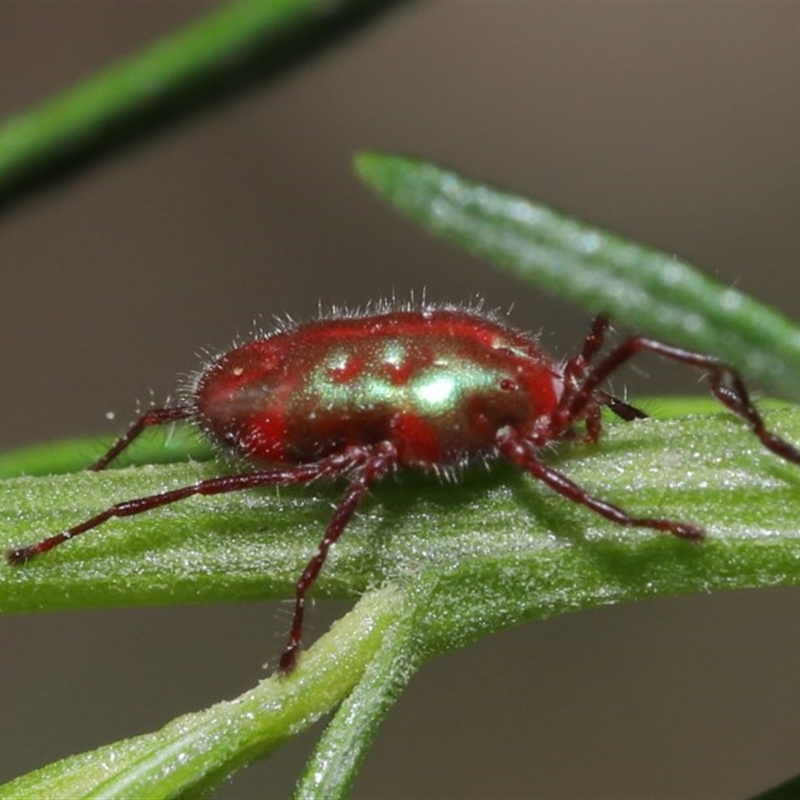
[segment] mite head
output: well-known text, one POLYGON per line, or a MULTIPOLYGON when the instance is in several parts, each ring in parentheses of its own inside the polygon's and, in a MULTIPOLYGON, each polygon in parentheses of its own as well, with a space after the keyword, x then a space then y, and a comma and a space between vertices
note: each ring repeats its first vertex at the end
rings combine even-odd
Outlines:
MULTIPOLYGON (((265 433, 264 426, 268 427, 277 420, 280 401, 276 388, 282 384, 282 366, 285 360, 285 352, 271 338, 247 343, 226 353, 215 360, 201 372, 195 383, 194 398, 195 415, 202 429, 218 443, 247 457, 258 443, 262 449, 265 433)), ((269 438, 278 441, 280 431, 275 431, 269 438)))

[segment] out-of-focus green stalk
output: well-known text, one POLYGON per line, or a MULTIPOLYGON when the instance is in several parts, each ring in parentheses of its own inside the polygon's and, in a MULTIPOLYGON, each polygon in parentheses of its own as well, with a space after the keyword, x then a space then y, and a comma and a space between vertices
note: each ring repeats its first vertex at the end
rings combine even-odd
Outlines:
POLYGON ((164 125, 199 108, 224 99, 243 86, 257 80, 274 77, 396 4, 396 0, 270 0, 263 2, 241 0, 219 7, 185 28, 154 43, 29 110, 23 111, 0 123, 0 209, 31 189, 48 183, 81 164, 92 162, 120 146, 154 133, 164 125))

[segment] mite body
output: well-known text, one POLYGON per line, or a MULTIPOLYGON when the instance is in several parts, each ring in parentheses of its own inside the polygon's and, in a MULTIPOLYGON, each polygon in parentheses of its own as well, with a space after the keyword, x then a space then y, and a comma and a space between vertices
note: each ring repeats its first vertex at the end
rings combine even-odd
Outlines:
POLYGON ((305 598, 319 574, 331 545, 339 538, 368 489, 391 471, 402 467, 449 475, 473 460, 510 460, 568 499, 622 525, 650 528, 695 541, 704 535, 697 525, 659 518, 639 517, 592 495, 540 459, 540 450, 549 443, 581 437, 592 443, 600 437, 602 406, 629 421, 646 415, 604 391, 601 384, 635 354, 646 351, 708 372, 712 394, 746 422, 765 447, 784 459, 800 466, 800 450, 767 430, 737 371, 714 358, 643 337, 630 338, 600 356, 609 319, 597 317, 579 352, 561 365, 542 352, 532 336, 512 328, 493 316, 458 308, 426 306, 418 310, 393 310, 320 320, 287 328, 243 344, 221 355, 197 374, 183 402, 145 413, 92 468, 101 471, 147 427, 185 419, 194 421, 210 439, 248 464, 247 471, 205 480, 194 485, 120 503, 59 534, 8 553, 9 563, 19 564, 105 522, 108 518, 133 515, 192 496, 217 494, 261 486, 302 484, 317 479, 345 478, 348 484, 318 547, 296 584, 294 615, 288 641, 279 663, 284 675, 295 667, 301 644, 305 598))
POLYGON ((557 368, 527 336, 491 320, 465 311, 442 310, 425 312, 396 312, 361 318, 321 320, 244 345, 222 356, 199 376, 194 393, 194 416, 208 436, 254 464, 288 466, 315 462, 350 448, 370 448, 390 442, 396 465, 435 470, 497 453, 496 431, 509 425, 534 442, 541 437, 536 427, 550 419, 563 392, 563 379, 557 368))

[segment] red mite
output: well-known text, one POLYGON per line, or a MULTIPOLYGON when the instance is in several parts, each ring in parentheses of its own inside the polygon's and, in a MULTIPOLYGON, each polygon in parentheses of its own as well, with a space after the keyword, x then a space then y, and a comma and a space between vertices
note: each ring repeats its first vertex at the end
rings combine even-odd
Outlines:
POLYGON ((736 370, 714 358, 643 337, 630 338, 598 357, 609 322, 605 316, 596 317, 579 353, 561 365, 543 353, 530 335, 513 329, 491 315, 456 308, 427 306, 417 310, 387 310, 342 318, 323 319, 283 329, 230 350, 199 372, 185 402, 146 412, 91 469, 104 470, 146 427, 192 419, 209 438, 249 463, 249 471, 207 479, 193 485, 119 503, 60 534, 7 553, 10 564, 21 563, 113 518, 130 516, 195 495, 212 495, 268 485, 283 486, 343 477, 348 484, 319 545, 296 584, 294 615, 288 641, 279 662, 284 675, 295 667, 301 643, 305 597, 315 582, 331 546, 338 540, 368 489, 395 468, 403 467, 438 473, 450 472, 474 460, 507 459, 572 502, 579 503, 619 525, 650 528, 695 541, 705 534, 695 525, 659 518, 639 517, 594 496, 543 461, 539 454, 547 444, 579 437, 594 443, 601 434, 601 409, 604 405, 626 421, 646 416, 642 412, 600 389, 602 383, 635 354, 644 350, 709 373, 711 392, 734 413, 743 418, 766 448, 790 462, 800 465, 800 451, 767 429, 736 370))

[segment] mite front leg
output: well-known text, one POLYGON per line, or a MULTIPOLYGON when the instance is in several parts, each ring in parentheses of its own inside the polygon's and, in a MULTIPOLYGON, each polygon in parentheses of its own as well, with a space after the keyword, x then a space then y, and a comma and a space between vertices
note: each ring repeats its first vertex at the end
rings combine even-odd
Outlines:
POLYGON ((604 315, 599 315, 593 320, 591 329, 584 342, 580 352, 569 359, 564 366, 563 370, 564 392, 560 405, 563 408, 578 389, 589 365, 603 346, 605 334, 610 325, 610 319, 604 315))
POLYGON ((588 372, 580 388, 571 399, 567 412, 573 417, 580 414, 591 403, 599 385, 635 355, 643 351, 650 352, 669 360, 706 371, 710 377, 712 394, 725 406, 748 423, 752 431, 767 449, 789 462, 800 465, 800 451, 790 443, 768 430, 763 419, 753 403, 742 378, 734 368, 712 356, 680 348, 655 340, 644 337, 635 337, 623 342, 615 348, 588 372))
POLYGON ((644 412, 603 391, 597 391, 581 402, 580 411, 576 413, 572 411, 573 402, 577 394, 583 396, 583 382, 592 362, 603 346, 605 334, 610 326, 610 319, 605 315, 598 315, 593 321, 591 329, 584 342, 580 353, 568 360, 563 370, 564 390, 555 419, 557 427, 563 430, 569 428, 577 419, 579 414, 585 415, 587 432, 586 441, 593 443, 597 441, 602 433, 601 406, 607 406, 614 414, 627 421, 643 418, 647 416, 644 412))
POLYGON ((105 454, 89 468, 94 471, 99 471, 104 469, 136 439, 146 428, 158 425, 166 424, 189 418, 193 413, 190 409, 182 407, 167 407, 156 409, 151 409, 134 422, 123 436, 119 438, 105 454))

